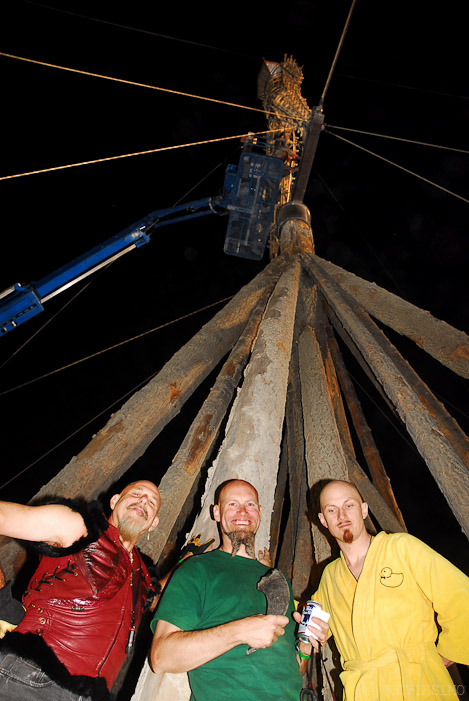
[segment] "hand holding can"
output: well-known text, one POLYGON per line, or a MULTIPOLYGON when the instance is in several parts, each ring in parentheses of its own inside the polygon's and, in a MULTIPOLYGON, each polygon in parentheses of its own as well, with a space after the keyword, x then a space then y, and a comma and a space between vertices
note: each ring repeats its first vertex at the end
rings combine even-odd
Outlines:
POLYGON ((312 637, 319 641, 318 636, 311 630, 311 626, 320 630, 318 625, 311 621, 311 618, 318 618, 327 623, 330 617, 330 614, 322 609, 321 605, 317 602, 312 600, 308 600, 303 610, 301 621, 298 627, 297 636, 298 640, 302 641, 309 644, 310 642, 310 637, 312 637))

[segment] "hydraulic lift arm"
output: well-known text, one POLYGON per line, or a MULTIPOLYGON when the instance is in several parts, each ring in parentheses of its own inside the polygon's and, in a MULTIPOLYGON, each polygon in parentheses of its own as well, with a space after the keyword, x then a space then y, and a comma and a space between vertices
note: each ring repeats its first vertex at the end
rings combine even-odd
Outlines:
POLYGON ((149 242, 152 232, 158 227, 185 220, 212 214, 230 214, 224 248, 226 254, 261 260, 264 251, 276 201, 279 183, 283 172, 283 161, 265 154, 265 143, 258 139, 253 139, 245 143, 238 166, 228 165, 222 195, 203 199, 165 209, 157 210, 39 281, 25 285, 17 283, 0 293, 0 334, 5 334, 44 310, 43 303, 119 257, 149 242))

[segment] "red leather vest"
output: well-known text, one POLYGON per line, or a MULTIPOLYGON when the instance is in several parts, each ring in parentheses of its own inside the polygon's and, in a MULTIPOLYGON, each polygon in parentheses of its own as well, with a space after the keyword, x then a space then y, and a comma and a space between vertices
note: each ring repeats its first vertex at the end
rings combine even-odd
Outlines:
POLYGON ((139 625, 148 590, 151 586, 151 578, 137 551, 133 549, 133 569, 128 552, 121 545, 117 528, 110 524, 107 530, 95 541, 78 553, 62 557, 43 557, 23 597, 26 613, 14 633, 33 633, 42 637, 71 674, 104 678, 110 689, 126 656, 125 650, 131 626, 134 586, 139 586, 135 615, 135 628, 139 625))

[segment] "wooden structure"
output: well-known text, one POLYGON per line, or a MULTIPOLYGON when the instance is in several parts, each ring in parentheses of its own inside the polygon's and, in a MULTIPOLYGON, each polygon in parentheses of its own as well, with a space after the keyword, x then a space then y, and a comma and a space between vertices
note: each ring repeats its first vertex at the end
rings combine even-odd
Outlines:
MULTIPOLYGON (((303 130, 312 113, 297 93, 303 75, 291 58, 280 64, 265 64, 259 86, 266 110, 274 114, 270 128, 281 131, 288 146, 285 156, 287 174, 282 185, 270 243, 271 259, 262 272, 247 285, 164 366, 157 376, 120 408, 77 457, 37 494, 96 497, 122 476, 184 405, 185 401, 224 358, 224 364, 159 486, 162 499, 160 524, 140 549, 158 564, 170 560, 179 533, 202 534, 203 539, 219 537, 210 513, 215 488, 226 479, 237 477, 250 481, 258 488, 264 516, 256 541, 256 548, 270 547, 273 562, 291 579, 295 596, 300 601, 308 597, 332 548, 312 516, 315 485, 324 478, 351 479, 371 506, 370 530, 403 531, 406 527, 340 350, 347 346, 388 403, 402 420, 467 538, 469 534, 469 461, 468 440, 455 421, 390 342, 376 321, 407 337, 461 377, 469 377, 469 336, 387 291, 316 256, 307 208, 299 201, 290 201, 302 152, 303 130), (203 494, 200 511, 193 524, 186 523, 198 489, 203 494), (295 95, 294 110, 289 110, 288 95, 279 88, 280 83, 295 95)), ((185 675, 153 675, 146 662, 134 698, 186 698, 185 675), (167 683, 174 691, 163 691, 167 683)), ((17 542, 2 542, 0 560, 7 579, 13 577, 24 555, 17 542)))

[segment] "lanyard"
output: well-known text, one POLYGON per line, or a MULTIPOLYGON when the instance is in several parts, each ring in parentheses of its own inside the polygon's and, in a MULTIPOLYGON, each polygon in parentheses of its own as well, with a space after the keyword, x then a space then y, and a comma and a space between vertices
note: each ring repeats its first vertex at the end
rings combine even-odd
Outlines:
POLYGON ((136 609, 140 586, 142 564, 137 549, 136 552, 139 563, 138 575, 137 584, 135 588, 133 584, 134 576, 133 569, 133 565, 131 562, 131 586, 133 590, 133 598, 131 621, 131 627, 130 627, 128 639, 125 651, 128 656, 131 652, 134 644, 136 630, 135 625, 136 609))

